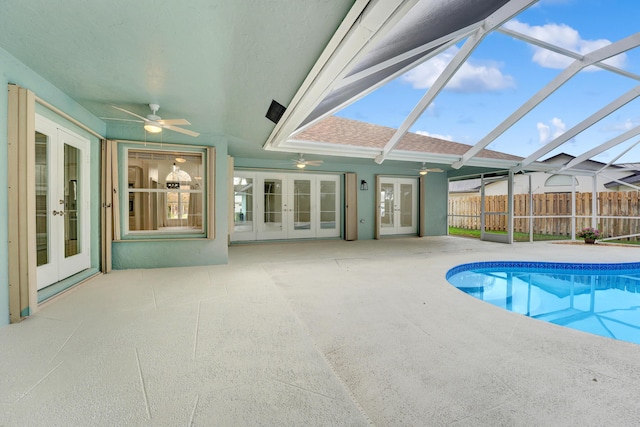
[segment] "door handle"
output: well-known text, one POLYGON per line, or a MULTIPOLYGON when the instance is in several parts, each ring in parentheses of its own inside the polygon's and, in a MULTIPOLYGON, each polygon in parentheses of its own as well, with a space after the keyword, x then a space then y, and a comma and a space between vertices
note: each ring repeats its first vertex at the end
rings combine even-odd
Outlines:
POLYGON ((54 216, 58 215, 62 216, 64 215, 64 211, 59 211, 53 210, 53 214, 54 216))

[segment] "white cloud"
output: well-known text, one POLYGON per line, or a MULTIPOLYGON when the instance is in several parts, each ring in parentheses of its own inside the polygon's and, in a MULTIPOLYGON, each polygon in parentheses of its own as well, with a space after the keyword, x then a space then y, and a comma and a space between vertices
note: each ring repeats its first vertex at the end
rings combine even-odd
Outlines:
POLYGON ((621 132, 619 131, 625 132, 639 125, 639 123, 630 119, 626 119, 626 120, 621 122, 617 122, 609 124, 603 128, 603 131, 608 132, 612 131, 617 132, 621 132))
MULTIPOLYGON (((515 86, 512 76, 504 75, 495 63, 480 64, 467 61, 460 68, 447 85, 446 89, 458 92, 471 93, 495 91, 515 86)), ((451 47, 444 52, 404 74, 401 79, 411 84, 416 89, 425 89, 431 87, 441 73, 459 50, 457 47, 451 47)))
POLYGON ((537 128, 539 136, 539 142, 543 145, 555 139, 563 134, 566 130, 566 124, 560 119, 555 117, 549 121, 549 125, 541 122, 537 122, 537 128))
POLYGON ((444 135, 435 133, 431 133, 427 131, 416 131, 415 133, 417 134, 431 137, 445 140, 454 142, 453 141, 453 136, 451 135, 444 135))
MULTIPOLYGON (((506 28, 513 30, 582 55, 584 55, 612 43, 606 39, 590 40, 582 39, 578 31, 567 25, 563 24, 546 24, 542 26, 532 26, 517 20, 513 20, 505 24, 506 28)), ((560 69, 564 69, 575 60, 568 57, 533 45, 534 54, 532 60, 544 68, 560 69)), ((623 53, 609 59, 603 62, 619 68, 623 68, 627 59, 627 55, 623 53)), ((589 70, 597 70, 597 68, 589 67, 589 70)))
POLYGON ((539 135, 539 140, 541 144, 544 144, 550 140, 549 138, 550 132, 550 128, 549 126, 544 124, 545 123, 538 122, 537 124, 537 128, 539 135))

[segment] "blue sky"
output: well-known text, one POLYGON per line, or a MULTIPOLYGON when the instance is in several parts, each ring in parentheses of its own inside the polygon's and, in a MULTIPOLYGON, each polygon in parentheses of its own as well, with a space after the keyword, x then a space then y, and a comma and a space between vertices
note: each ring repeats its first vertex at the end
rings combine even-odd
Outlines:
MULTIPOLYGON (((480 140, 573 61, 499 33, 491 33, 410 130, 471 145, 480 140)), ((506 24, 514 29, 576 52, 584 54, 637 32, 640 13, 640 2, 632 0, 542 0, 506 24)), ((491 144, 489 148, 525 157, 582 120, 640 83, 632 79, 592 67, 581 72, 491 144)), ((341 111, 335 115, 397 128, 462 44, 462 42, 341 111)), ((640 124, 640 101, 635 100, 550 154, 565 152, 576 156, 640 124)), ((635 49, 607 61, 612 65, 640 75, 640 49, 635 49)), ((636 138, 596 157, 600 161, 607 162, 639 138, 636 138)), ((640 146, 617 161, 640 162, 640 146)))

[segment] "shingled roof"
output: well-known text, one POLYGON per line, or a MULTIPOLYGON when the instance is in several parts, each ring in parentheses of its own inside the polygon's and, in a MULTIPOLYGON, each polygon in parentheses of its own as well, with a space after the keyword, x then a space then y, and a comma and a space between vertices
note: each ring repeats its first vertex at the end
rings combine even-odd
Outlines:
MULTIPOLYGON (((396 129, 334 116, 330 116, 298 134, 293 138, 296 140, 336 144, 348 146, 376 148, 382 150, 387 143, 395 133, 396 129)), ((473 146, 409 132, 401 140, 395 149, 399 150, 461 156, 473 146)), ((484 158, 506 160, 520 160, 523 158, 491 150, 483 149, 477 156, 484 158)))

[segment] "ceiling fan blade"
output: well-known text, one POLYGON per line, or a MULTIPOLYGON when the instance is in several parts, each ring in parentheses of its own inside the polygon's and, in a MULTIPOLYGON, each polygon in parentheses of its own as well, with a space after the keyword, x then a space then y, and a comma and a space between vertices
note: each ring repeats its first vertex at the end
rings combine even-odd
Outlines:
POLYGON ((185 119, 170 119, 166 120, 164 119, 160 119, 162 120, 158 120, 158 123, 165 125, 191 125, 191 123, 185 119))
POLYGON ((424 169, 427 170, 429 172, 443 172, 443 170, 439 168, 426 168, 428 169, 424 169))
POLYGON ((113 106, 112 107, 114 108, 121 111, 131 115, 140 119, 144 121, 145 122, 149 120, 147 118, 119 107, 113 106))
POLYGON ((100 119, 105 120, 124 121, 130 122, 143 123, 143 121, 141 120, 127 119, 119 118, 101 117, 100 118, 100 119))
POLYGON ((162 124, 162 127, 170 130, 188 135, 194 137, 196 137, 200 135, 200 133, 185 129, 177 127, 170 125, 162 124))
POLYGON ((310 161, 306 161, 305 163, 310 166, 319 166, 324 162, 321 160, 312 160, 310 161))

